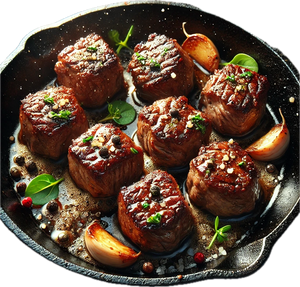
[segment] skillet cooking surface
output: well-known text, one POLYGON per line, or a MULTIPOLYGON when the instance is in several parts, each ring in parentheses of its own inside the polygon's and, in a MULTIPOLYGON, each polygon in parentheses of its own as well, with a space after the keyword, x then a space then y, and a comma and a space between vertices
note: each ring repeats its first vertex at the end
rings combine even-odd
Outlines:
POLYGON ((167 34, 182 43, 185 38, 181 29, 182 22, 187 21, 189 33, 198 32, 201 25, 201 32, 211 38, 218 48, 222 59, 229 60, 238 52, 242 51, 253 56, 259 63, 261 74, 266 74, 271 84, 269 94, 277 97, 269 97, 268 102, 278 119, 278 107, 282 109, 292 136, 290 147, 287 154, 289 164, 282 169, 282 181, 280 185, 280 190, 268 212, 259 221, 252 233, 243 244, 233 251, 222 261, 216 261, 214 266, 204 267, 190 273, 186 273, 181 282, 185 282, 218 277, 239 277, 251 273, 261 266, 268 256, 272 245, 285 229, 298 212, 299 192, 299 165, 299 127, 298 120, 295 116, 298 111, 297 105, 291 105, 288 100, 289 96, 299 97, 299 91, 298 72, 286 59, 264 43, 237 27, 219 18, 203 12, 196 8, 186 5, 170 5, 157 2, 150 4, 136 4, 95 11, 70 20, 58 27, 46 29, 29 37, 25 47, 6 67, 1 68, 2 92, 2 130, 1 165, 2 169, 1 218, 10 229, 14 230, 18 237, 35 250, 49 259, 74 271, 99 279, 129 284, 148 285, 154 285, 178 283, 178 277, 147 277, 128 278, 123 272, 117 273, 107 268, 103 270, 98 269, 74 257, 59 247, 40 231, 30 213, 19 207, 11 179, 8 174, 10 144, 8 140, 17 126, 20 101, 27 94, 41 89, 55 78, 53 67, 56 61, 57 54, 64 46, 74 42, 78 37, 86 35, 94 31, 99 33, 111 44, 106 36, 110 29, 117 29, 122 36, 127 33, 128 27, 122 23, 134 24, 136 29, 130 41, 138 42, 147 38, 148 34, 154 32, 167 34))

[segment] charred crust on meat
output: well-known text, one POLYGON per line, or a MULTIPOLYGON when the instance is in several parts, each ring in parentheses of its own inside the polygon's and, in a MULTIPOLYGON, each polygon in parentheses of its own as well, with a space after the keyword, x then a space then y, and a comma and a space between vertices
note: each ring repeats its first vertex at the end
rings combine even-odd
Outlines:
POLYGON ((97 124, 72 142, 68 152, 69 168, 70 174, 77 186, 89 192, 95 197, 103 197, 116 196, 120 188, 124 185, 130 184, 134 181, 138 180, 143 173, 144 162, 143 157, 143 153, 140 147, 136 146, 130 138, 117 127, 112 124, 97 124), (117 146, 113 141, 115 136, 119 137, 117 146), (139 152, 136 154, 131 152, 132 147, 139 152), (92 138, 89 141, 82 139, 92 138))
POLYGON ((265 113, 265 108, 267 99, 267 95, 269 87, 269 83, 266 77, 255 72, 237 65, 229 64, 223 68, 215 71, 206 84, 201 93, 201 98, 199 102, 199 109, 204 111, 210 119, 215 130, 224 135, 237 136, 242 136, 248 133, 258 126, 265 113))
POLYGON ((202 146, 199 151, 199 155, 191 161, 186 184, 190 199, 195 205, 207 210, 217 216, 238 216, 245 213, 251 212, 255 207, 256 202, 260 199, 260 187, 258 181, 258 176, 256 167, 250 156, 235 142, 214 142, 207 146, 202 146))
POLYGON ((174 39, 169 38, 164 35, 159 35, 154 33, 149 35, 147 42, 142 42, 136 45, 134 49, 134 53, 128 66, 128 70, 132 75, 134 84, 136 88, 138 96, 147 101, 150 102, 171 96, 175 96, 188 95, 194 87, 193 68, 193 61, 189 56, 174 39))
POLYGON ((210 122, 205 115, 188 104, 188 99, 184 96, 176 98, 170 97, 156 101, 152 105, 146 106, 141 110, 138 116, 137 129, 137 136, 139 141, 145 152, 149 154, 153 161, 159 166, 165 166, 170 167, 183 166, 189 163, 190 160, 197 155, 199 149, 202 144, 207 144, 212 130, 210 122), (202 120, 201 124, 203 128, 201 132, 196 125, 192 120, 195 116, 199 116, 202 120))
POLYGON ((180 243, 193 229, 194 219, 189 206, 184 199, 176 181, 171 175, 164 171, 158 170, 148 174, 139 181, 127 187, 123 187, 120 192, 118 198, 118 216, 121 228, 124 234, 128 237, 144 251, 161 252, 168 252, 178 247, 180 243), (159 194, 153 195, 150 189, 154 186, 158 187, 160 191, 159 194), (148 218, 159 216, 157 221, 149 221, 148 218))

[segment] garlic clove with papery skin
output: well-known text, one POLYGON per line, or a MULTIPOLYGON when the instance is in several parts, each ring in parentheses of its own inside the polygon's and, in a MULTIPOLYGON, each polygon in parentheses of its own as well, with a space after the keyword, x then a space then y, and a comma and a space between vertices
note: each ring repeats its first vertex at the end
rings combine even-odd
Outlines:
POLYGON ((184 26, 187 22, 183 22, 182 26, 184 34, 186 35, 187 39, 183 42, 182 47, 194 60, 211 73, 219 67, 220 58, 219 53, 216 47, 212 41, 206 36, 202 34, 198 33, 189 35, 186 31, 184 26))
POLYGON ((85 242, 87 249, 93 258, 99 262, 106 265, 113 267, 120 268, 124 268, 129 266, 136 262, 141 253, 141 252, 138 253, 129 247, 125 245, 118 240, 109 233, 100 225, 99 221, 95 220, 88 226, 85 232, 85 242))
POLYGON ((289 145, 290 139, 290 134, 286 124, 285 119, 282 113, 280 108, 279 111, 282 118, 282 124, 277 124, 266 134, 247 148, 246 147, 246 152, 254 159, 262 161, 270 161, 278 159, 284 155, 289 145))

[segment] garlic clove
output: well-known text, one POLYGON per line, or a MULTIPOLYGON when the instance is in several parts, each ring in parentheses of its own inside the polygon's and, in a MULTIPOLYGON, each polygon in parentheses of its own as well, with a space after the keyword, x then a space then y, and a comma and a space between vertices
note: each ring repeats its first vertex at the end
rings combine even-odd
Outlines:
POLYGON ((286 124, 285 119, 282 114, 281 109, 279 109, 280 114, 282 118, 282 124, 277 124, 266 134, 258 140, 249 146, 246 150, 250 156, 254 159, 262 161, 270 161, 278 159, 284 155, 289 145, 290 139, 290 134, 286 124))
POLYGON ((220 58, 219 53, 216 47, 212 41, 206 36, 198 33, 189 35, 186 31, 184 26, 186 22, 183 22, 182 27, 183 27, 183 31, 187 38, 182 44, 182 48, 197 62, 208 71, 212 73, 216 69, 219 67, 220 58))
POLYGON ((141 252, 137 253, 132 249, 122 243, 101 227, 99 221, 95 220, 88 226, 85 232, 85 242, 87 249, 93 258, 99 262, 106 265, 119 268, 124 268, 129 266, 136 262, 141 253, 141 252))

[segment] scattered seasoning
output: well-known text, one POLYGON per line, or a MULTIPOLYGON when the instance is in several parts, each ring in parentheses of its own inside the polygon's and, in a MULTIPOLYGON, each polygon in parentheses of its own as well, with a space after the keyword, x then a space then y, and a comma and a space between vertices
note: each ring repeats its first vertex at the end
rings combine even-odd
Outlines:
POLYGON ((26 162, 25 166, 28 172, 32 172, 37 170, 37 168, 36 163, 30 160, 31 161, 26 162))
POLYGON ((266 169, 268 173, 272 173, 276 171, 276 168, 274 164, 268 164, 266 168, 266 169))
POLYGON ((105 158, 109 157, 109 155, 108 148, 104 146, 101 147, 99 152, 101 157, 105 158))
POLYGON ((234 168, 227 168, 227 172, 228 174, 232 174, 234 170, 234 168))
POLYGON ((224 161, 229 161, 229 156, 226 154, 225 154, 222 159, 224 161))
POLYGON ((67 242, 69 240, 69 236, 67 232, 61 232, 58 236, 58 240, 61 242, 67 242))
POLYGON ((295 98, 294 97, 290 97, 289 100, 290 103, 294 103, 295 102, 295 98))
POLYGON ((133 154, 138 154, 138 152, 135 148, 131 147, 130 150, 133 154))
POLYGON ((169 48, 164 48, 163 52, 162 52, 161 56, 166 56, 164 55, 168 52, 169 48))
POLYGON ((179 110, 174 108, 173 107, 170 111, 170 114, 172 118, 178 118, 179 116, 179 110))
POLYGON ((119 135, 115 135, 112 137, 112 141, 115 145, 119 145, 121 140, 119 135))
POLYGON ((135 53, 137 57, 137 60, 143 65, 145 65, 146 61, 146 58, 141 55, 137 52, 135 53))
POLYGON ((21 171, 16 167, 12 167, 10 170, 10 172, 11 176, 15 179, 19 179, 21 176, 21 171))
POLYGON ((10 142, 13 143, 15 142, 15 137, 14 136, 10 136, 9 139, 10 142))
POLYGON ((238 166, 242 167, 246 166, 246 162, 244 161, 242 161, 238 163, 238 166))
POLYGON ((175 79, 177 77, 176 73, 172 72, 171 74, 171 78, 175 79))
POLYGON ((177 277, 180 281, 183 277, 183 275, 179 274, 178 276, 177 274, 177 277))
POLYGON ((160 63, 159 63, 155 60, 151 58, 150 62, 150 66, 156 68, 160 68, 160 63))
POLYGON ((52 200, 47 204, 46 209, 47 207, 47 210, 51 213, 53 213, 57 212, 58 209, 58 205, 56 201, 52 200))
POLYGON ((24 156, 18 155, 14 157, 14 162, 20 166, 21 166, 25 163, 25 159, 24 156))

